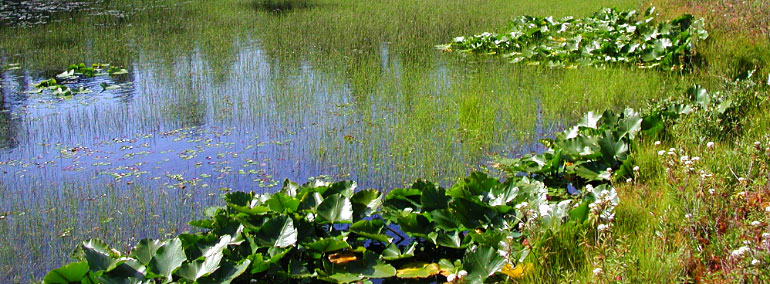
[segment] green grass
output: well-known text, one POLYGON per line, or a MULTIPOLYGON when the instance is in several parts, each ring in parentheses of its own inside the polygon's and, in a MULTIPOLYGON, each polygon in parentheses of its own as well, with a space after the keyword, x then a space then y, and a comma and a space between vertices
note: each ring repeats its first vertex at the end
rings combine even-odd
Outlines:
MULTIPOLYGON (((601 7, 643 8, 640 1, 468 1, 408 0, 374 1, 311 0, 279 12, 257 0, 228 1, 152 1, 149 9, 134 12, 127 17, 75 15, 74 19, 30 28, 4 28, 0 30, 0 52, 6 63, 19 62, 28 70, 50 76, 72 62, 107 62, 140 70, 147 80, 140 83, 149 96, 135 99, 143 115, 136 118, 117 111, 103 114, 103 126, 95 127, 81 122, 86 115, 71 113, 73 127, 96 133, 107 128, 121 129, 127 119, 146 126, 164 122, 179 127, 243 119, 243 124, 256 123, 256 117, 266 118, 284 130, 303 127, 295 121, 308 121, 307 112, 320 124, 313 129, 314 139, 300 146, 320 163, 339 165, 340 172, 377 177, 386 183, 405 184, 418 176, 444 182, 455 180, 496 153, 509 156, 528 151, 528 145, 577 120, 584 112, 640 106, 670 96, 677 96, 695 82, 719 91, 724 77, 731 77, 753 66, 760 67, 758 75, 766 79, 770 48, 765 38, 722 31, 711 16, 711 41, 700 49, 707 63, 692 74, 682 76, 630 68, 558 70, 512 64, 500 60, 442 54, 433 47, 459 36, 499 29, 517 15, 586 16, 601 7), (314 96, 318 91, 333 94, 326 97, 314 96), (313 76, 301 70, 309 65, 313 76), (268 73, 254 72, 263 67, 268 73)), ((703 203, 699 188, 670 178, 656 151, 674 146, 704 158, 704 165, 718 177, 711 185, 731 195, 737 183, 731 172, 748 173, 753 141, 766 141, 770 121, 766 101, 741 117, 745 128, 721 141, 712 153, 702 146, 711 138, 693 135, 692 123, 680 126, 658 146, 642 140, 634 156, 641 170, 634 184, 617 184, 621 197, 612 239, 577 238, 568 234, 554 238, 551 249, 534 255, 563 252, 577 241, 585 245, 543 268, 523 282, 613 282, 619 275, 624 283, 689 281, 707 274, 696 269, 699 261, 715 255, 721 258, 737 247, 746 228, 735 227, 708 252, 700 252, 692 245, 685 214, 704 211, 711 206, 728 209, 745 204, 714 200, 703 203), (552 267, 581 257, 578 270, 547 270, 552 267), (605 273, 595 277, 593 268, 601 267, 605 273)), ((17 263, 35 264, 34 271, 45 271, 64 262, 77 241, 97 236, 116 246, 135 243, 134 235, 160 236, 185 230, 185 224, 201 208, 191 208, 181 191, 150 200, 156 191, 139 186, 106 187, 102 184, 71 185, 54 194, 45 186, 21 189, 8 185, 0 190, 1 199, 16 206, 0 210, 25 213, 0 222, 0 274, 8 274, 10 282, 25 282, 31 272, 17 263), (30 193, 39 197, 33 202, 20 202, 30 193), (99 196, 94 202, 82 200, 99 196)), ((26 126, 45 134, 62 127, 54 119, 26 126)), ((108 8, 130 11, 143 5, 132 1, 111 1, 108 8)), ((690 6, 665 2, 657 10, 674 15, 690 6)), ((12 126, 2 118, 0 133, 9 133, 12 126)), ((751 187, 760 189, 766 181, 757 177, 751 187)), ((708 10, 698 9, 695 14, 708 17, 708 10)), ((748 270, 735 270, 732 281, 748 270)), ((743 222, 737 216, 729 222, 743 222)))

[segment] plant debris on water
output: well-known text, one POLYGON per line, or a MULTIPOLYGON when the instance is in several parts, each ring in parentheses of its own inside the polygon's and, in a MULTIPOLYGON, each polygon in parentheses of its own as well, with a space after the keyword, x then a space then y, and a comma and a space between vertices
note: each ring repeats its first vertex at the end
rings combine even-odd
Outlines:
POLYGON ((690 67, 696 54, 695 44, 699 40, 704 40, 708 37, 703 20, 688 14, 683 15, 670 21, 656 22, 654 7, 649 9, 641 16, 635 10, 623 11, 606 8, 589 17, 576 19, 572 17, 563 18, 522 16, 513 20, 504 32, 496 33, 487 32, 469 37, 457 37, 449 44, 437 46, 442 50, 476 54, 497 54, 510 58, 512 63, 544 64, 550 67, 571 68, 579 66, 600 66, 620 64, 632 64, 641 68, 658 67, 669 70, 682 70, 690 67))

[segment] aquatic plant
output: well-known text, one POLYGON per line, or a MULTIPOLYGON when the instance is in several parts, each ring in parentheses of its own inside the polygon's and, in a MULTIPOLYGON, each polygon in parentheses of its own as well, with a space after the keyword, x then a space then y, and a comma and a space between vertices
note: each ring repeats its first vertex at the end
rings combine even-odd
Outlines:
POLYGON ((618 64, 632 64, 642 68, 658 67, 674 71, 689 68, 697 54, 695 47, 696 41, 708 39, 708 34, 704 27, 703 19, 695 19, 693 15, 686 14, 667 22, 656 22, 654 8, 649 9, 641 16, 635 10, 623 11, 606 8, 589 17, 577 19, 570 17, 563 18, 522 16, 513 20, 504 32, 498 33, 487 32, 469 37, 458 37, 448 44, 437 46, 440 50, 477 54, 499 54, 511 59, 512 63, 542 64, 552 67, 600 66, 618 64))
MULTIPOLYGON (((58 97, 69 97, 75 94, 91 93, 93 91, 85 87, 80 86, 73 90, 69 86, 81 79, 86 78, 92 78, 98 76, 115 76, 129 73, 126 69, 120 68, 106 64, 95 63, 88 67, 83 63, 69 65, 64 72, 60 73, 56 77, 41 81, 32 86, 37 89, 30 92, 40 93, 47 89, 52 94, 58 97)), ((120 88, 120 85, 111 85, 101 82, 102 91, 120 88)))

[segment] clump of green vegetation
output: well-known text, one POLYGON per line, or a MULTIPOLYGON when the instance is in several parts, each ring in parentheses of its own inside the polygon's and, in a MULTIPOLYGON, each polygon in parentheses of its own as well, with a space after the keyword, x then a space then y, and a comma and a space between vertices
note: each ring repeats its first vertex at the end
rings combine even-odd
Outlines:
POLYGON ((532 265, 525 265, 530 248, 548 244, 522 242, 532 233, 548 235, 563 230, 584 231, 588 224, 606 219, 618 202, 615 190, 606 185, 587 188, 586 193, 566 200, 548 199, 548 191, 542 182, 527 177, 513 178, 503 182, 480 173, 475 173, 447 189, 419 180, 409 188, 393 189, 383 199, 379 191, 371 189, 356 191, 356 183, 347 181, 332 183, 319 180, 300 185, 287 180, 280 191, 272 194, 233 192, 225 196, 226 206, 206 209, 207 218, 190 223, 208 230, 202 233, 184 234, 168 240, 142 240, 127 255, 112 249, 100 240, 88 240, 79 245, 73 256, 78 261, 52 271, 45 276, 44 283, 121 283, 125 281, 225 283, 253 280, 266 283, 275 280, 293 279, 297 281, 313 279, 345 283, 381 278, 417 279, 421 278, 476 283, 521 277, 532 265))
MULTIPOLYGON (((84 62, 79 64, 72 64, 63 72, 50 79, 42 81, 32 86, 36 88, 35 93, 40 93, 47 89, 52 94, 58 97, 63 98, 70 97, 76 94, 81 94, 90 93, 94 91, 80 85, 74 89, 68 86, 83 78, 92 78, 98 76, 114 76, 128 74, 128 70, 105 64, 93 63, 91 67, 86 67, 84 62)), ((111 85, 101 82, 102 91, 120 88, 120 85, 111 85)))
POLYGON ((457 37, 449 44, 438 46, 441 50, 478 54, 500 54, 511 59, 511 63, 524 62, 530 64, 545 64, 550 67, 601 66, 619 64, 633 64, 641 68, 658 67, 669 70, 682 70, 690 67, 696 54, 695 43, 699 40, 705 40, 708 36, 702 19, 696 19, 689 13, 667 22, 655 22, 654 8, 648 9, 641 17, 635 10, 623 11, 608 8, 600 11, 589 17, 578 19, 567 17, 557 20, 552 17, 543 17, 521 16, 512 21, 505 31, 500 33, 484 33, 468 37, 457 37))

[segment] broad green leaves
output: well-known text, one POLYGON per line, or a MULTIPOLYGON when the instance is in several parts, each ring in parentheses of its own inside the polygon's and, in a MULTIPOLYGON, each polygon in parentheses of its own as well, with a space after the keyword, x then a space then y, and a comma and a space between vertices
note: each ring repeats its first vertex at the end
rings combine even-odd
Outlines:
POLYGON ((317 211, 320 218, 323 222, 327 222, 332 224, 337 223, 352 223, 353 219, 353 207, 351 202, 348 198, 341 194, 334 194, 325 198, 323 202, 318 207, 317 211))
POLYGON ((282 248, 294 245, 297 241, 297 231, 294 226, 293 221, 289 216, 280 216, 269 220, 261 227, 256 236, 260 244, 267 247, 277 247, 282 248))
MULTIPOLYGON (((596 12, 593 16, 579 19, 568 17, 556 20, 550 17, 540 17, 522 16, 514 19, 503 33, 484 33, 468 37, 458 37, 448 44, 436 46, 442 50, 483 55, 497 54, 511 59, 512 63, 522 62, 560 68, 567 68, 590 65, 599 66, 619 64, 632 64, 641 68, 659 67, 670 71, 679 71, 690 67, 695 56, 695 43, 708 37, 702 19, 695 20, 692 15, 686 14, 671 21, 658 23, 654 20, 655 14, 642 16, 633 11, 618 11, 614 9, 604 9, 596 12)), ((581 121, 580 126, 591 127, 595 120, 581 121)))

